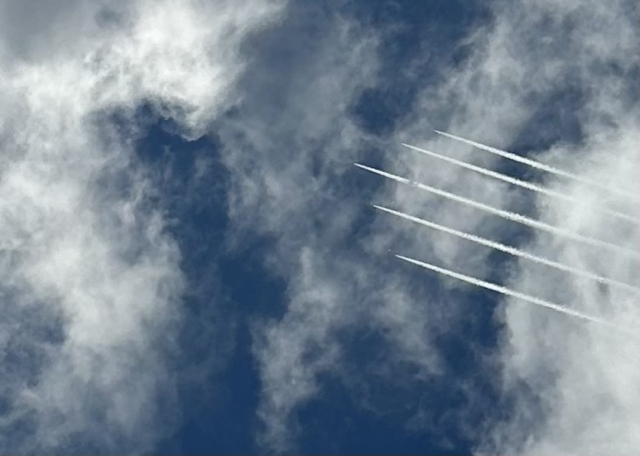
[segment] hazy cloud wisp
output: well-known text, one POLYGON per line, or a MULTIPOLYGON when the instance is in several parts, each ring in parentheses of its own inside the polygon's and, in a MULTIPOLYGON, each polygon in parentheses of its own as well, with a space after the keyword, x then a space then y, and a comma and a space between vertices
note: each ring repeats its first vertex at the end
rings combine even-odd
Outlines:
POLYGON ((135 111, 143 104, 150 104, 155 113, 175 120, 186 137, 201 135, 219 112, 234 100, 232 86, 244 67, 239 48, 246 35, 265 26, 279 14, 281 2, 140 1, 130 3, 48 2, 41 14, 55 16, 55 25, 36 16, 25 22, 33 2, 4 1, 0 5, 4 24, 20 23, 20 28, 5 26, 0 37, 0 92, 2 167, 0 174, 0 230, 3 309, 2 337, 3 351, 2 419, 0 425, 3 452, 140 451, 151 449, 159 435, 175 423, 174 381, 162 357, 172 346, 183 282, 177 245, 165 231, 164 215, 149 203, 149 172, 136 162, 133 147, 136 138, 135 111), (128 130, 119 131, 109 116, 116 111, 127 119, 128 130))

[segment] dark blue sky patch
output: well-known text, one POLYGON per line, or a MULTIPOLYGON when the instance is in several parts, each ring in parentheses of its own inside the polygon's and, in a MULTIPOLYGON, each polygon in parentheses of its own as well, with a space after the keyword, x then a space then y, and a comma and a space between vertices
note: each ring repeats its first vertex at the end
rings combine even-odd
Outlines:
MULTIPOLYGON (((64 320, 54 306, 44 306, 37 302, 25 302, 18 290, 10 290, 5 284, 2 294, 2 310, 3 320, 1 329, 6 334, 12 335, 3 341, 3 348, 1 362, 2 387, 5 391, 25 385, 29 387, 37 386, 41 375, 52 363, 51 356, 56 354, 58 348, 64 341, 64 320), (6 326, 19 326, 19 332, 7 330, 6 326)), ((29 445, 37 428, 37 414, 32 412, 24 414, 15 408, 16 404, 4 396, 0 403, 0 412, 6 419, 8 441, 3 442, 8 447, 17 448, 23 445, 29 445)))
POLYGON ((148 135, 139 142, 138 157, 153 173, 159 192, 157 200, 169 223, 167 228, 176 240, 182 253, 182 267, 187 283, 183 303, 178 351, 172 358, 176 370, 183 423, 176 433, 159 446, 164 453, 200 454, 209 452, 224 453, 251 453, 255 451, 253 440, 260 386, 251 349, 253 342, 250 336, 249 326, 254 318, 277 318, 282 317, 286 284, 265 266, 265 257, 273 248, 269 236, 260 236, 256 233, 232 249, 227 243, 229 224, 227 213, 227 171, 219 160, 219 148, 214 137, 187 142, 176 135, 172 126, 166 129, 163 120, 147 128, 148 135))
POLYGON ((413 110, 420 88, 441 83, 451 70, 463 63, 469 55, 469 45, 461 43, 473 29, 487 24, 490 20, 486 4, 474 1, 466 2, 439 0, 420 2, 408 0, 387 0, 361 1, 349 2, 345 9, 353 20, 362 25, 376 31, 381 40, 378 50, 380 60, 379 81, 375 87, 365 88, 354 101, 350 111, 356 122, 363 130, 381 136, 389 136, 413 110))
MULTIPOLYGON (((301 408, 296 416, 305 452, 367 452, 393 454, 469 454, 477 436, 472 429, 480 429, 485 420, 492 416, 500 398, 493 383, 497 367, 491 363, 491 355, 497 348, 494 294, 475 289, 447 293, 450 299, 442 300, 432 294, 440 288, 438 278, 419 268, 407 266, 400 277, 422 285, 426 313, 431 301, 454 306, 461 318, 438 332, 434 326, 424 337, 433 338, 442 360, 443 374, 434 377, 425 376, 417 365, 394 354, 395 348, 382 329, 367 325, 365 314, 361 323, 341 329, 339 340, 343 351, 339 376, 322 375, 321 394, 301 408)), ((388 273, 389 280, 394 280, 392 271, 388 273)), ((375 306, 376 302, 368 302, 367 307, 375 306)), ((452 308, 442 312, 452 314, 452 308)), ((397 266, 403 264, 393 260, 397 266)))
MULTIPOLYGON (((579 116, 583 109, 587 98, 584 90, 577 85, 569 83, 564 86, 545 94, 532 94, 528 103, 532 108, 533 114, 509 147, 509 151, 524 156, 528 156, 535 159, 536 153, 549 149, 554 145, 559 143, 578 144, 583 140, 584 134, 579 116)), ((547 175, 540 172, 508 160, 500 161, 499 170, 527 180, 539 180, 547 175)))
POLYGON ((300 452, 304 454, 470 454, 463 446, 456 447, 448 444, 437 443, 439 439, 429 432, 411 432, 406 425, 416 411, 419 403, 408 397, 407 391, 402 392, 386 381, 370 382, 366 383, 366 379, 355 387, 368 391, 359 395, 344 387, 344 380, 327 375, 320 375, 322 392, 298 411, 296 416, 301 436, 300 452), (362 407, 362 395, 374 395, 378 403, 373 404, 376 410, 362 407), (379 399, 386 401, 387 408, 383 411, 379 399))
POLYGON ((346 351, 342 360, 343 365, 339 378, 330 374, 320 376, 321 393, 299 410, 296 416, 304 453, 431 454, 470 454, 475 436, 465 433, 482 423, 497 403, 496 394, 487 378, 477 378, 477 364, 468 353, 474 341, 457 339, 454 335, 441 337, 442 346, 448 348, 445 352, 445 373, 441 376, 424 376, 416 365, 393 355, 394 348, 381 333, 371 328, 355 327, 344 330, 342 345, 346 351), (467 366, 462 372, 458 370, 461 365, 467 366), (459 410, 465 410, 464 417, 459 410))
POLYGON ((382 136, 387 136, 392 134, 397 124, 401 119, 404 114, 410 111, 416 95, 415 90, 409 90, 404 85, 400 85, 396 88, 386 90, 377 88, 367 88, 362 91, 351 106, 350 111, 358 126, 364 130, 382 136))
POLYGON ((266 237, 247 240, 242 249, 227 253, 221 258, 220 267, 220 276, 222 281, 228 285, 228 292, 232 301, 244 306, 242 312, 258 318, 273 318, 278 319, 282 317, 285 311, 284 300, 287 285, 283 278, 265 265, 265 257, 272 252, 273 242, 266 237))
MULTIPOLYGON (((214 452, 220 454, 255 454, 257 450, 254 439, 257 427, 255 412, 258 406, 260 389, 259 378, 251 348, 253 343, 246 321, 240 321, 235 329, 233 355, 226 364, 223 370, 204 378, 198 389, 185 393, 193 396, 188 403, 195 407, 184 410, 185 418, 178 434, 161 446, 165 454, 202 454, 214 452)), ((216 348, 208 346, 209 351, 216 348)))
MULTIPOLYGON (((52 359, 64 341, 65 321, 61 312, 55 305, 44 306, 39 299, 24 297, 24 291, 8 284, 3 284, 0 296, 2 300, 1 310, 3 318, 0 330, 9 335, 2 340, 3 346, 1 364, 2 388, 7 391, 24 386, 35 387, 41 379, 41 375, 56 360, 52 359), (16 332, 13 328, 19 328, 16 332)), ((23 444, 28 444, 36 428, 37 416, 33 413, 24 414, 14 408, 16 404, 9 400, 7 396, 3 396, 0 406, 0 413, 7 417, 5 423, 9 428, 10 443, 14 449, 23 444)))
POLYGON ((467 48, 460 42, 475 28, 485 24, 491 19, 485 2, 434 0, 423 2, 414 2, 410 0, 379 0, 369 1, 360 0, 349 3, 352 18, 365 26, 377 31, 381 37, 381 42, 378 50, 381 62, 381 81, 386 86, 390 86, 397 82, 416 90, 417 86, 439 83, 449 68, 456 66, 464 60, 467 48))

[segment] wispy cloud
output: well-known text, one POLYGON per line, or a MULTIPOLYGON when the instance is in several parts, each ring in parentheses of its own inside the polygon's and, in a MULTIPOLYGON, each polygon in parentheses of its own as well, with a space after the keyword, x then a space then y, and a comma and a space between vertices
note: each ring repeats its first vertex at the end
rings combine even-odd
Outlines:
MULTIPOLYGON (((541 221, 619 245, 631 252, 638 252, 637 226, 590 208, 601 203, 636 218, 638 205, 624 195, 612 195, 603 190, 614 188, 630 193, 638 158, 637 57, 637 5, 623 1, 605 6, 592 2, 520 2, 495 9, 495 22, 469 67, 454 73, 450 89, 462 97, 449 130, 501 149, 523 143, 532 145, 539 161, 555 168, 570 169, 579 179, 568 180, 561 176, 544 178, 543 184, 582 203, 571 204, 539 195, 534 199, 541 221), (563 112, 562 103, 554 103, 553 97, 567 90, 579 90, 582 100, 574 112, 562 114, 571 119, 573 129, 562 128, 563 121, 553 127, 537 114, 544 111, 549 118, 563 112), (578 128, 580 140, 573 145, 561 139, 575 135, 578 128), (558 139, 541 146, 546 131, 558 139), (598 182, 602 188, 590 189, 584 183, 598 182)), ((637 393, 627 387, 638 380, 639 372, 630 356, 639 340, 637 334, 623 339, 609 336, 591 325, 580 326, 556 316, 506 300, 503 311, 506 331, 498 358, 506 370, 501 389, 504 396, 518 398, 510 416, 494 428, 480 449, 493 453, 529 453, 596 454, 605 451, 632 455, 640 437, 637 393)), ((573 309, 622 323, 638 317, 637 300, 634 295, 573 276, 562 277, 523 259, 505 277, 508 287, 568 305, 573 309)), ((576 267, 637 284, 638 263, 629 256, 585 248, 554 235, 532 232, 527 251, 576 267)), ((427 89, 421 127, 438 121, 433 113, 434 91, 427 89)), ((415 195, 399 190, 393 204, 407 211, 416 207, 415 195)), ((426 217, 438 221, 457 213, 453 207, 426 217)), ((459 151, 466 160, 481 160, 473 150, 459 151)), ((424 143, 426 149, 447 150, 446 145, 436 142, 424 143)), ((489 185, 474 187, 474 197, 490 191, 489 185)), ((436 176, 418 165, 419 175, 442 181, 436 176)), ((407 143, 418 137, 413 126, 404 137, 407 143)), ((488 260, 474 255, 472 259, 490 268, 488 260)), ((518 194, 504 187, 505 194, 519 199, 518 194)), ((449 266, 471 269, 468 263, 449 266)), ((422 236, 418 242, 430 242, 422 236)))
POLYGON ((201 134, 216 115, 236 98, 232 87, 244 68, 239 48, 246 36, 276 18, 282 6, 279 2, 138 1, 126 3, 50 2, 43 8, 30 2, 3 1, 0 8, 3 26, 0 35, 0 94, 2 161, 0 176, 0 243, 8 247, 1 252, 3 381, 0 391, 3 413, 0 425, 2 452, 95 452, 146 451, 175 421, 175 385, 163 357, 173 345, 183 283, 178 246, 165 230, 164 214, 150 203, 152 185, 148 171, 134 159, 135 111, 145 102, 158 114, 173 117, 186 137, 201 134), (132 125, 121 132, 109 119, 115 111, 132 125))
MULTIPOLYGON (((322 394, 324 377, 336 378, 368 410, 381 413, 392 402, 368 396, 358 386, 382 381, 423 394, 449 367, 437 339, 482 316, 467 309, 464 286, 413 275, 397 265, 388 251, 404 253, 483 280, 491 275, 509 289, 623 326, 639 313, 634 293, 590 279, 600 276, 636 287, 638 267, 634 257, 583 246, 558 234, 571 233, 638 253, 637 225, 593 206, 638 218, 637 202, 582 185, 593 181, 627 194, 634 192, 638 160, 637 5, 628 0, 605 3, 593 0, 496 2, 488 6, 491 20, 461 34, 444 50, 436 24, 415 48, 425 51, 407 65, 388 64, 385 42, 402 28, 359 18, 348 1, 334 1, 331 8, 315 3, 260 0, 93 2, 53 1, 34 9, 34 1, 0 1, 0 272, 3 303, 0 338, 3 347, 0 432, 3 452, 146 451, 174 422, 175 384, 163 356, 173 345, 184 281, 177 244, 166 229, 166 216, 151 200, 158 192, 151 170, 135 159, 136 113, 142 104, 175 121, 184 139, 214 133, 229 174, 229 251, 256 235, 271 240, 264 266, 286 282, 286 301, 280 317, 253 321, 254 349, 262 385, 259 442, 271 450, 291 449, 306 430, 296 421, 297 412, 322 394), (549 191, 532 193, 521 184, 417 154, 399 153, 400 143, 410 143, 486 170, 499 170, 503 158, 430 133, 435 128, 502 151, 521 149, 547 169, 570 170, 573 180, 525 169, 519 177, 549 191), (351 165, 361 161, 477 202, 475 206, 403 186, 372 183, 351 165), (493 270, 491 245, 460 241, 451 231, 509 242, 530 255, 493 270), (448 228, 426 235, 418 224, 398 223, 376 214, 365 204, 372 200, 448 228), (552 230, 527 232, 500 216, 522 208, 552 230), (380 340, 376 353, 356 356, 349 337, 363 332, 380 340), (400 82, 413 102, 401 108, 387 100, 401 93, 384 90, 400 82), (531 260, 531 256, 593 275, 564 274, 531 260), (364 121, 371 109, 380 109, 379 124, 364 121), (422 81, 417 68, 429 66, 432 72, 422 81), (463 59, 437 57, 456 51, 463 59)), ((581 326, 546 311, 495 298, 496 316, 506 326, 497 346, 485 353, 470 346, 490 375, 503 366, 502 377, 492 385, 509 404, 507 418, 486 415, 482 429, 470 422, 483 399, 471 380, 456 378, 463 405, 448 414, 481 451, 505 453, 631 453, 640 447, 638 365, 630 356, 638 342, 635 336, 620 340, 587 323, 581 326)), ((439 421, 428 407, 411 400, 412 428, 439 421)))
MULTIPOLYGON (((492 20, 472 30, 455 45, 468 51, 464 60, 434 70, 447 78, 431 78, 417 88, 414 108, 381 134, 358 122, 352 106, 364 103, 366 89, 386 85, 381 39, 388 31, 365 28, 352 17, 330 14, 318 7, 291 7, 288 22, 252 50, 286 49, 277 63, 255 60, 255 71, 243 79, 244 103, 223 122, 219 132, 232 178, 230 210, 236 243, 248 234, 269 236, 275 244, 265 264, 288 282, 287 305, 280 319, 257 324, 255 352, 259 361, 263 391, 259 413, 263 423, 262 442, 273 450, 295 445, 295 435, 307 431, 296 422, 296 412, 322 393, 322 374, 330 373, 352 384, 367 384, 366 369, 408 363, 415 367, 413 376, 389 380, 419 389, 425 379, 446 369, 436 339, 477 316, 443 292, 452 290, 463 297, 463 285, 411 280, 383 259, 390 249, 437 261, 439 265, 480 278, 495 276, 511 289, 552 302, 561 302, 579 312, 622 324, 628 316, 637 314, 632 293, 521 261, 509 262, 504 269, 492 270, 491 249, 440 233, 425 234, 416 226, 369 218, 361 209, 374 195, 377 201, 456 230, 498 240, 512 236, 533 255, 633 285, 637 284, 635 260, 629 256, 583 247, 556 234, 577 233, 637 253, 636 227, 627 220, 617 220, 605 212, 587 209, 598 205, 637 218, 636 203, 526 168, 536 185, 571 197, 571 201, 539 195, 455 166, 437 165, 423 156, 393 153, 400 143, 411 143, 491 170, 503 165, 500 158, 427 132, 445 130, 501 150, 523 149, 545 166, 566 170, 584 180, 631 192, 632 169, 619 163, 635 163, 637 146, 637 97, 633 77, 637 73, 635 5, 623 0, 605 6, 596 2, 547 2, 494 3, 490 8, 492 20), (545 225, 561 231, 526 232, 494 214, 404 186, 369 187, 349 167, 367 153, 386 163, 384 168, 448 192, 455 192, 503 212, 526 207, 545 225), (344 334, 364 329, 380 335, 390 354, 361 362, 360 374, 348 365, 352 348, 343 342, 344 334), (296 23, 303 27, 311 17, 318 26, 313 32, 297 34, 301 51, 286 46, 296 23), (570 111, 562 103, 568 92, 579 94, 570 111)), ((463 394, 465 405, 450 412, 480 449, 495 452, 599 452, 608 445, 621 453, 637 446, 637 395, 628 389, 638 374, 601 330, 572 322, 540 309, 512 306, 496 297, 497 315, 506 325, 498 346, 483 355, 489 369, 504 365, 504 376, 493 385, 512 407, 506 420, 486 415, 482 429, 466 420, 484 400, 469 379, 450 386, 463 394), (588 408, 593 394, 608 404, 603 416, 588 408), (616 425, 594 430, 604 418, 616 425), (576 388, 578 378, 591 379, 576 388), (542 410, 539 414, 527 414, 528 409, 542 410)), ((431 413, 420 406, 415 416, 431 413)), ((424 41, 420 48, 440 45, 424 41)), ((415 68, 401 68, 404 77, 415 68)))
POLYGON ((230 205, 229 212, 234 232, 232 243, 242 243, 247 236, 270 236, 276 245, 266 258, 266 267, 287 281, 286 312, 280 321, 261 322, 255 325, 255 355, 259 363, 263 394, 258 414, 262 421, 259 443, 272 450, 294 446, 298 427, 291 414, 318 391, 317 375, 334 371, 340 357, 340 348, 335 332, 354 318, 354 308, 365 304, 354 301, 345 306, 345 295, 357 299, 354 290, 364 288, 366 272, 356 270, 339 248, 348 238, 348 231, 353 224, 358 202, 353 199, 338 203, 346 205, 339 211, 331 210, 345 190, 333 186, 334 178, 341 179, 351 171, 350 161, 360 142, 360 134, 348 118, 352 98, 374 75, 376 42, 367 33, 322 6, 299 5, 290 8, 287 21, 256 47, 259 52, 256 70, 240 84, 246 95, 239 112, 222 124, 220 136, 224 145, 224 159, 231 173, 230 205))

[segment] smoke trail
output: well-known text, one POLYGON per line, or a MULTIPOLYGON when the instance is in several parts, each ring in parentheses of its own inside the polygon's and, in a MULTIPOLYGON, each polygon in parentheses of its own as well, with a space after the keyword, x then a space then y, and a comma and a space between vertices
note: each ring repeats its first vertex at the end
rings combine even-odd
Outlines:
POLYGON ((474 141, 440 131, 433 130, 438 134, 464 143, 483 150, 517 162, 522 163, 537 169, 573 180, 589 186, 597 187, 606 191, 634 201, 639 201, 638 196, 621 190, 612 188, 606 185, 563 170, 508 152, 478 143, 474 141))
POLYGON ((629 328, 622 327, 611 322, 579 312, 569 308, 538 298, 518 292, 502 286, 447 269, 400 255, 395 254, 395 257, 407 262, 471 284, 528 302, 532 304, 551 309, 561 313, 611 328, 626 333, 637 335, 637 332, 629 328))
POLYGON ((512 221, 548 232, 590 245, 613 251, 621 255, 629 257, 638 260, 640 256, 637 252, 600 240, 580 235, 530 218, 522 215, 498 209, 488 205, 456 195, 452 193, 423 184, 363 165, 354 163, 358 167, 398 182, 413 186, 426 191, 470 206, 475 208, 512 221))
POLYGON ((468 240, 487 247, 491 248, 547 266, 609 285, 618 287, 636 293, 640 293, 640 288, 612 279, 579 269, 534 255, 513 247, 509 246, 474 235, 463 232, 397 211, 373 204, 375 208, 407 220, 468 240))
MULTIPOLYGON (((572 197, 523 180, 519 179, 459 160, 452 158, 424 149, 404 143, 401 143, 403 146, 424 154, 453 164, 496 179, 552 197, 574 203, 579 204, 578 200, 572 197)), ((640 219, 618 211, 608 209, 594 204, 592 207, 597 210, 619 218, 624 219, 636 224, 640 224, 640 219)))

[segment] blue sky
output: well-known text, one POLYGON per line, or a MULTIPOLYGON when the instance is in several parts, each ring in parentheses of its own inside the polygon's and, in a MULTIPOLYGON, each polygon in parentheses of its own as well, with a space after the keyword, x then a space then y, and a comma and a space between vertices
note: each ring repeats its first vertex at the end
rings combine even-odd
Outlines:
POLYGON ((640 445, 638 333, 629 323, 638 320, 637 208, 638 108, 637 6, 633 1, 557 0, 534 1, 284 0, 55 0, 47 2, 0 0, 0 269, 3 315, 0 324, 3 384, 0 388, 0 453, 315 454, 631 454, 640 445), (397 253, 500 285, 612 325, 613 330, 431 272, 393 257, 397 253), (554 233, 526 226, 354 167, 355 161, 557 227, 554 233), (371 202, 529 253, 529 259, 492 249, 376 210, 371 202), (547 188, 561 198, 524 189, 402 147, 404 142, 547 188), (570 178, 518 163, 436 134, 435 129, 450 132, 566 171, 570 178), (531 256, 566 265, 564 271, 530 260, 531 256), (586 237, 616 246, 617 250, 584 244, 586 237))

